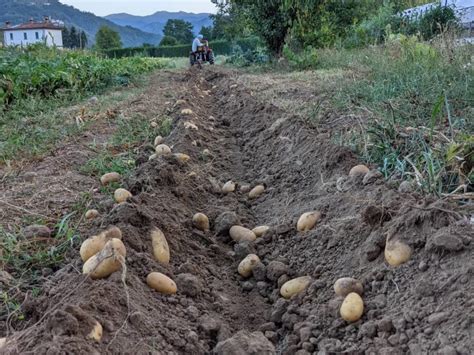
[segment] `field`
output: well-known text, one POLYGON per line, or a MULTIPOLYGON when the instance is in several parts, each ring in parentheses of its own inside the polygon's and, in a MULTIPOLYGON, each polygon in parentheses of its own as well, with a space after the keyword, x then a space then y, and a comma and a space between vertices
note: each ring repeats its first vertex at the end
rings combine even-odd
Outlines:
POLYGON ((472 353, 472 266, 473 238, 472 169, 474 129, 472 47, 447 48, 445 44, 395 40, 382 46, 355 49, 320 49, 309 54, 260 65, 235 66, 243 60, 230 57, 229 64, 183 69, 182 61, 139 58, 105 59, 91 54, 39 52, 7 57, 16 64, 2 62, 4 97, 0 138, 0 353, 26 353, 138 353, 271 353, 294 354, 358 352, 377 353, 472 353), (113 226, 120 228, 127 255, 111 254, 118 269, 108 277, 96 279, 82 273, 81 243, 113 226), (334 283, 345 276, 359 280, 364 311, 351 322, 340 315, 344 297, 334 292, 334 283), (150 272, 164 273, 177 284, 177 293, 157 292, 146 283, 150 272), (150 234, 158 228, 164 233, 169 251, 169 263, 156 255, 150 234), (248 230, 241 241, 232 226, 270 227, 258 238, 248 230), (251 253, 260 258, 249 274, 238 273, 240 262, 251 253), (304 231, 299 228, 301 215, 308 212, 318 220, 304 231), (210 228, 201 228, 192 220, 196 213, 204 213, 210 221, 210 228), (133 196, 118 204, 114 192, 125 187, 133 196), (285 282, 303 276, 307 283, 298 291, 285 282), (103 185, 99 178, 109 172, 120 173, 119 179, 103 185), (157 156, 157 143, 166 144, 172 153, 157 156), (265 190, 255 198, 248 192, 259 184, 265 190), (102 333, 94 339, 90 332, 99 322, 102 333), (86 211, 97 210, 96 218, 86 218, 86 211), (30 74, 19 69, 28 63, 30 74))

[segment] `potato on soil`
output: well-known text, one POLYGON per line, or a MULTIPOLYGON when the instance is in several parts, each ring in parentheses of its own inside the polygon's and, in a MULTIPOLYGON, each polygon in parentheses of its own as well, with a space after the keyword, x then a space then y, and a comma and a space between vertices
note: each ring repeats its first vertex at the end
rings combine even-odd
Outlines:
POLYGON ((93 279, 99 279, 104 278, 121 269, 123 261, 126 255, 126 250, 124 245, 120 239, 114 238, 107 242, 102 250, 87 260, 83 266, 83 274, 88 274, 93 279))
POLYGON ((88 335, 87 337, 90 339, 92 339, 98 342, 100 342, 101 339, 103 334, 103 328, 102 326, 97 320, 92 330, 88 335))
POLYGON ((257 226, 259 227, 255 227, 252 231, 256 236, 257 238, 262 236, 271 228, 268 226, 257 226))
POLYGON ((95 209, 89 209, 85 214, 85 218, 89 220, 97 218, 99 216, 99 212, 95 209))
POLYGON ((189 155, 181 153, 179 153, 174 154, 174 155, 179 162, 186 163, 191 159, 189 155))
POLYGON ((111 227, 105 231, 99 234, 100 235, 93 236, 85 240, 82 244, 80 250, 81 259, 85 262, 90 258, 101 251, 105 246, 108 241, 112 239, 122 239, 122 234, 120 229, 116 227, 111 227))
POLYGON ((361 317, 364 311, 364 303, 362 299, 358 293, 352 292, 347 295, 344 300, 341 306, 340 310, 340 314, 343 319, 348 322, 353 322, 358 321, 361 317))
POLYGON ((185 122, 184 124, 184 128, 187 129, 198 130, 198 129, 197 125, 194 124, 190 122, 185 122))
POLYGON ((154 145, 155 147, 163 143, 164 142, 164 138, 160 135, 159 135, 155 138, 154 143, 154 145))
POLYGON ((249 193, 249 197, 250 199, 254 199, 258 197, 262 194, 264 193, 265 189, 266 188, 262 185, 258 185, 252 189, 249 193))
POLYGON ((193 225, 198 229, 202 231, 207 231, 210 229, 210 225, 208 217, 205 214, 201 213, 196 213, 193 217, 193 225))
POLYGON ((170 147, 165 144, 160 144, 156 146, 155 150, 155 154, 158 156, 164 155, 171 154, 171 151, 170 147))
POLYGON ((347 277, 343 278, 341 278, 336 281, 334 285, 334 290, 336 294, 336 295, 340 296, 345 297, 350 293, 354 292, 360 295, 364 294, 363 293, 363 286, 361 282, 356 279, 347 277))
POLYGON ((161 273, 157 272, 151 272, 147 277, 147 282, 148 286, 161 293, 166 294, 174 294, 177 292, 177 288, 176 284, 172 279, 165 275, 161 273))
POLYGON ((192 115, 193 113, 194 112, 190 109, 183 109, 181 112, 181 114, 186 115, 192 115))
POLYGON ((132 195, 128 190, 122 188, 118 188, 114 193, 114 197, 116 202, 120 204, 121 203, 126 202, 130 197, 131 199, 132 195))
POLYGON ((370 171, 368 167, 364 165, 356 165, 350 170, 349 175, 350 176, 360 175, 364 175, 368 173, 370 171))
POLYGON ((400 241, 387 241, 385 248, 385 253, 384 251, 385 258, 388 264, 395 267, 405 263, 410 260, 412 254, 412 250, 410 246, 400 241))
POLYGON ((233 226, 232 228, 231 226, 229 233, 231 237, 235 242, 246 241, 255 241, 257 237, 256 236, 254 232, 249 229, 246 228, 241 226, 233 226))
POLYGON ((280 288, 280 293, 284 298, 289 299, 294 295, 298 294, 305 290, 309 285, 312 279, 310 276, 303 276, 288 281, 282 285, 281 290, 280 288))
POLYGON ((186 101, 182 99, 180 99, 176 101, 175 105, 178 105, 176 106, 186 104, 186 101))
POLYGON ((168 244, 165 235, 160 229, 156 228, 152 230, 151 235, 153 249, 153 253, 156 260, 162 264, 168 265, 170 261, 170 252, 168 244))
POLYGON ((303 214, 302 214, 297 223, 297 230, 300 232, 308 231, 312 229, 313 229, 316 224, 321 218, 321 213, 318 211, 314 211, 310 212, 307 212, 303 214))
POLYGON ((121 178, 121 176, 119 173, 115 172, 111 172, 111 173, 104 174, 100 179, 102 185, 106 185, 115 182, 119 182, 121 178))
POLYGON ((227 181, 222 188, 222 192, 226 194, 229 193, 234 192, 236 188, 236 184, 232 181, 227 181))
POLYGON ((253 254, 248 254, 240 263, 238 267, 238 273, 242 276, 246 278, 251 276, 252 272, 256 265, 260 263, 260 259, 257 255, 253 254))

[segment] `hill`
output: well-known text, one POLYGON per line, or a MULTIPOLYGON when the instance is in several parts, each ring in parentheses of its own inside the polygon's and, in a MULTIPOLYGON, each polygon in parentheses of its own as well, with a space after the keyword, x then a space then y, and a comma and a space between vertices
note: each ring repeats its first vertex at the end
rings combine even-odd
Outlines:
POLYGON ((113 14, 106 16, 105 18, 121 26, 130 26, 139 29, 143 31, 150 32, 155 34, 162 35, 164 26, 169 19, 179 19, 187 21, 193 24, 195 34, 197 34, 200 30, 202 26, 208 26, 212 25, 212 21, 209 16, 212 14, 206 13, 199 13, 199 14, 183 12, 174 12, 160 11, 151 15, 145 16, 136 16, 125 13, 113 14))
POLYGON ((81 29, 87 33, 90 44, 94 41, 95 34, 102 25, 106 25, 119 32, 125 47, 139 46, 145 43, 158 44, 162 36, 158 34, 149 33, 136 28, 122 26, 103 18, 90 13, 81 11, 71 6, 62 4, 57 0, 0 0, 0 7, 2 10, 0 13, 0 21, 3 23, 9 21, 15 24, 26 22, 31 18, 39 20, 44 16, 63 21, 68 26, 74 26, 81 29))

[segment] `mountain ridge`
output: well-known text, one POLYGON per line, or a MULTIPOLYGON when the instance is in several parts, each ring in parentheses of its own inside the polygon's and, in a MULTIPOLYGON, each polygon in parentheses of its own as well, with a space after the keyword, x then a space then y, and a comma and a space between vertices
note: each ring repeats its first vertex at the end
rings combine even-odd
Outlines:
POLYGON ((130 26, 141 30, 159 35, 163 35, 163 29, 166 23, 170 19, 178 19, 190 22, 193 26, 194 33, 197 34, 200 30, 202 26, 211 26, 213 23, 210 17, 211 13, 193 13, 182 11, 177 12, 163 11, 157 11, 150 15, 141 16, 137 15, 133 15, 126 13, 116 13, 105 16, 104 18, 122 26, 130 26))

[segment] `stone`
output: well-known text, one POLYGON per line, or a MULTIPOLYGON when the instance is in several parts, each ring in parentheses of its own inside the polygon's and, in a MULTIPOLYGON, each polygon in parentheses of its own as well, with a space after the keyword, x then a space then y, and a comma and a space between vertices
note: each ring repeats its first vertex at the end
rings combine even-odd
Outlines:
POLYGON ((276 281, 283 275, 287 274, 288 270, 288 266, 285 264, 281 262, 277 261, 271 261, 267 266, 266 271, 266 275, 268 279, 272 281, 276 281))
POLYGON ((440 312, 432 314, 428 317, 428 323, 432 325, 437 325, 443 322, 449 318, 449 313, 445 312, 440 312))
POLYGON ((364 176, 363 180, 363 184, 366 185, 374 183, 378 180, 384 179, 382 178, 384 177, 383 174, 378 170, 375 169, 370 171, 364 176))
POLYGON ((389 317, 385 317, 383 318, 377 322, 377 327, 378 331, 382 332, 386 332, 388 333, 392 331, 393 329, 393 325, 392 321, 389 317))
POLYGON ((246 330, 240 331, 230 338, 217 344, 213 351, 214 354, 219 355, 240 355, 244 354, 253 355, 272 355, 276 353, 275 347, 262 332, 257 331, 252 333, 246 330))
POLYGON ((178 292, 191 297, 195 297, 201 293, 202 288, 202 284, 200 280, 195 276, 191 274, 187 273, 183 273, 178 275, 175 280, 178 288, 178 292))
POLYGON ((46 226, 42 225, 30 225, 32 226, 25 227, 22 232, 24 238, 28 239, 35 238, 50 238, 52 233, 50 229, 46 226))
POLYGON ((427 240, 426 250, 431 251, 435 250, 436 251, 442 251, 453 252, 460 251, 464 249, 464 245, 462 239, 456 235, 454 231, 450 227, 446 227, 437 231, 434 236, 433 236, 427 240))
POLYGON ((232 226, 236 225, 240 225, 240 220, 236 213, 231 211, 227 211, 222 213, 215 219, 214 225, 214 229, 217 235, 223 235, 228 234, 229 231, 232 226))

